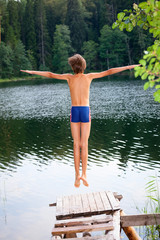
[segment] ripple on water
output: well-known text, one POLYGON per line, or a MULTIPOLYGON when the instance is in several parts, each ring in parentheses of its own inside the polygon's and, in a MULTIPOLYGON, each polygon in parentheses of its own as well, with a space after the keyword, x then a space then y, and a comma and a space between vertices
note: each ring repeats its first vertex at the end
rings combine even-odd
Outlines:
MULTIPOLYGON (((70 116, 70 99, 68 85, 59 83, 54 84, 50 84, 20 86, 0 88, 0 145, 2 146, 0 150, 0 161, 1 169, 8 169, 15 170, 17 167, 22 166, 25 161, 29 161, 35 164, 48 164, 53 161, 60 161, 65 164, 69 163, 73 165, 73 144, 70 131, 69 114, 70 116)), ((157 163, 160 156, 160 148, 159 144, 160 136, 160 126, 159 122, 160 116, 160 109, 158 104, 153 101, 152 92, 143 91, 142 81, 125 81, 96 81, 91 85, 90 96, 91 104, 92 124, 91 135, 89 141, 89 162, 101 166, 108 164, 113 161, 119 161, 119 168, 125 170, 128 162, 132 162, 136 163, 135 168, 154 168, 157 163)))

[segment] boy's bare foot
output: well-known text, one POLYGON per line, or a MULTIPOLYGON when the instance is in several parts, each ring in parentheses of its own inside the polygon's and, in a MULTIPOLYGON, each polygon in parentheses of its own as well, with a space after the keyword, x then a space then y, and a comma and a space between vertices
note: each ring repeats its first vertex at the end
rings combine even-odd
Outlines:
POLYGON ((83 183, 87 188, 89 186, 86 176, 82 175, 80 178, 83 182, 83 183))
POLYGON ((75 181, 74 185, 75 187, 79 188, 80 184, 80 176, 78 175, 79 176, 75 176, 75 181))

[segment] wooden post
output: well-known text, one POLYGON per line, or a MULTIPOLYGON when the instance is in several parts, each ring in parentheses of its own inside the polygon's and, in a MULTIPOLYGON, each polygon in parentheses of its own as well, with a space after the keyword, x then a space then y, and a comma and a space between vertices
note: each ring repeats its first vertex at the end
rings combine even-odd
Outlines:
POLYGON ((77 238, 77 237, 76 233, 66 233, 64 236, 64 238, 77 238))
POLYGON ((118 211, 114 211, 113 214, 113 223, 114 229, 110 231, 106 231, 105 234, 107 237, 107 239, 111 239, 120 240, 120 210, 116 210, 118 211))
MULTIPOLYGON (((135 227, 128 226, 130 227, 122 227, 123 230, 127 236, 129 240, 142 240, 137 233, 134 228, 135 227)), ((125 214, 121 209, 120 214, 120 216, 124 216, 125 214)))

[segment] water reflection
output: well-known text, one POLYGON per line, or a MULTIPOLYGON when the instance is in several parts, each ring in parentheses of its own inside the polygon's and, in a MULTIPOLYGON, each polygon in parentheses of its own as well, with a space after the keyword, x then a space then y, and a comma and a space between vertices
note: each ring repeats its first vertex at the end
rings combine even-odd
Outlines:
MULTIPOLYGON (((63 81, 47 80, 36 81, 2 84, 0 86, 0 168, 15 171, 16 166, 23 165, 24 160, 28 159, 35 164, 47 164, 51 161, 61 161, 65 163, 73 165, 73 157, 72 142, 69 119, 70 111, 70 99, 68 85, 63 81)), ((125 171, 128 165, 128 162, 132 162, 132 168, 142 169, 158 167, 158 159, 160 155, 160 149, 159 145, 160 137, 160 126, 159 122, 160 114, 160 109, 158 104, 153 101, 152 93, 147 92, 143 90, 142 82, 133 80, 127 81, 118 79, 110 81, 94 81, 91 86, 91 98, 92 128, 89 143, 89 163, 94 163, 101 166, 111 161, 118 160, 118 166, 125 171)))
POLYGON ((134 206, 144 207, 144 189, 146 181, 146 176, 154 174, 155 168, 159 169, 160 148, 159 144, 160 140, 160 105, 153 101, 152 93, 143 90, 143 81, 112 79, 109 80, 103 80, 94 81, 91 86, 91 104, 92 126, 89 142, 88 178, 90 183, 89 190, 82 186, 78 190, 73 186, 74 178, 73 155, 72 142, 69 119, 70 111, 70 103, 69 90, 67 85, 64 81, 42 80, 8 83, 0 84, 0 175, 1 179, 0 184, 0 225, 1 239, 50 239, 50 232, 53 226, 54 210, 48 209, 48 203, 55 201, 56 197, 63 194, 65 195, 104 190, 105 189, 118 192, 123 194, 125 200, 121 203, 122 208, 128 213, 137 213, 134 206), (132 200, 137 200, 135 205, 132 200))
MULTIPOLYGON (((65 118, 59 119, 56 118, 52 119, 42 119, 41 121, 36 119, 24 120, 23 119, 19 120, 14 119, 10 120, 1 120, 0 143, 1 148, 0 151, 0 167, 2 170, 7 169, 11 171, 15 171, 16 167, 22 165, 25 160, 29 160, 33 163, 39 165, 48 164, 52 161, 61 161, 61 162, 73 165, 73 157, 72 142, 69 119, 65 118)), ((128 119, 126 121, 122 120, 106 119, 92 119, 92 126, 91 135, 89 141, 89 164, 94 163, 99 166, 103 166, 111 161, 118 160, 118 165, 120 169, 127 170, 128 162, 132 162, 132 168, 144 170, 148 168, 152 168, 159 167, 158 160, 160 155, 159 136, 159 120, 155 120, 147 122, 133 122, 128 119)))

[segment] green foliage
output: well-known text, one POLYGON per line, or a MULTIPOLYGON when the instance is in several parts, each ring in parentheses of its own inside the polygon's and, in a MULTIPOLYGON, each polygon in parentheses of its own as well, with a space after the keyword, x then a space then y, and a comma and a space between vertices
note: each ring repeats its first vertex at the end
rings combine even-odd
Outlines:
POLYGON ((64 25, 57 25, 56 28, 56 30, 54 34, 53 54, 53 70, 61 73, 70 70, 68 63, 68 58, 71 53, 73 50, 71 46, 70 33, 68 26, 64 25))
POLYGON ((37 43, 36 41, 37 47, 38 66, 42 65, 46 66, 44 65, 50 66, 51 62, 51 54, 50 41, 47 26, 46 13, 45 9, 45 5, 44 0, 35 0, 34 5, 35 13, 35 23, 36 33, 36 37, 37 43))
MULTIPOLYGON (((62 25, 66 24, 70 31, 71 42, 67 42, 63 43, 61 48, 63 53, 66 51, 69 53, 63 55, 66 56, 73 54, 73 51, 67 50, 71 47, 76 52, 86 55, 87 65, 87 70, 89 71, 96 68, 105 70, 106 68, 137 63, 138 59, 140 59, 144 51, 150 44, 151 39, 150 35, 142 30, 135 28, 134 31, 123 33, 117 30, 104 30, 112 35, 112 39, 104 33, 102 38, 102 32, 106 25, 110 28, 112 24, 116 19, 117 13, 132 6, 132 0, 124 1, 126 0, 110 0, 51 0, 23 0, 19 1, 13 0, 0 0, 0 15, 2 26, 2 41, 13 50, 20 39, 25 46, 26 56, 34 69, 58 69, 59 63, 61 58, 52 56, 52 49, 56 49, 58 45, 54 46, 54 39, 56 32, 56 25, 62 25), (93 41, 96 44, 94 49, 93 41), (54 59, 54 68, 53 65, 53 57, 54 59), (99 57, 94 57, 95 54, 99 57), (109 42, 106 41, 108 38, 109 42)), ((125 23, 122 22, 129 13, 125 12, 118 15, 119 21, 121 21, 121 30, 125 29, 125 23)), ((67 59, 60 68, 64 72, 68 67, 67 59)), ((128 25, 128 29, 130 29, 132 25, 128 25)))
POLYGON ((20 24, 18 12, 18 2, 17 2, 13 0, 9 0, 7 6, 7 8, 9 16, 9 23, 12 28, 13 34, 16 40, 20 39, 20 24))
POLYGON ((79 0, 68 0, 66 18, 66 25, 68 25, 70 30, 71 36, 72 45, 76 52, 80 52, 84 41, 86 40, 86 24, 84 20, 84 16, 81 1, 79 0))
POLYGON ((142 81, 147 79, 149 81, 145 83, 144 87, 145 91, 146 89, 155 87, 155 89, 159 89, 155 92, 154 93, 154 100, 160 102, 160 91, 158 86, 157 88, 159 81, 160 83, 160 27, 159 29, 160 23, 160 2, 156 0, 149 0, 145 2, 142 2, 138 5, 134 3, 133 5, 133 9, 131 10, 124 10, 123 12, 119 13, 117 17, 118 19, 114 23, 112 27, 114 28, 119 27, 120 30, 126 29, 128 32, 132 31, 135 26, 139 26, 141 28, 145 30, 148 30, 153 36, 154 40, 154 44, 148 47, 146 52, 145 50, 144 52, 143 60, 142 58, 139 62, 141 66, 135 68, 135 75, 136 77, 141 76, 142 81))
POLYGON ((22 42, 19 40, 16 45, 13 52, 13 66, 14 76, 19 76, 20 70, 23 69, 30 69, 32 68, 31 64, 26 56, 25 48, 22 42))
POLYGON ((87 67, 91 70, 95 70, 96 68, 96 62, 98 51, 98 44, 92 40, 88 41, 87 41, 83 43, 82 52, 83 52, 83 56, 85 59, 87 63, 87 67))
POLYGON ((11 46, 7 46, 2 42, 0 45, 0 78, 2 78, 11 77, 13 72, 13 52, 11 48, 9 47, 11 46))
MULTIPOLYGON (((142 211, 144 212, 142 213, 160 213, 160 191, 159 178, 154 176, 151 176, 150 178, 151 180, 147 182, 145 189, 146 191, 147 197, 146 195, 147 200, 146 205, 142 211)), ((158 240, 160 237, 160 225, 156 225, 152 226, 149 226, 145 227, 144 231, 147 238, 147 239, 154 240, 158 240)))
POLYGON ((123 33, 118 30, 113 30, 107 25, 106 25, 102 28, 101 33, 101 35, 99 39, 100 44, 99 46, 99 50, 100 56, 104 61, 103 63, 105 67, 107 61, 107 67, 110 68, 110 66, 120 66, 124 64, 126 60, 127 56, 126 57, 127 50, 126 39, 127 41, 127 36, 123 33))
POLYGON ((34 10, 33 6, 34 8, 33 1, 31 0, 27 0, 27 3, 25 8, 24 19, 23 25, 25 25, 24 31, 25 37, 25 45, 27 50, 32 50, 33 54, 35 55, 36 51, 36 40, 35 27, 34 14, 34 10))
POLYGON ((14 49, 12 51, 12 48, 4 43, 2 42, 0 45, 0 78, 8 78, 14 76, 19 76, 20 74, 20 69, 31 69, 31 64, 26 56, 26 54, 24 46, 22 42, 20 41, 18 41, 14 49))

